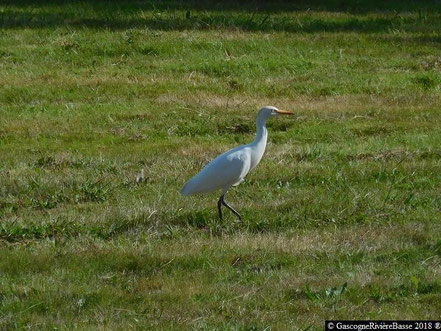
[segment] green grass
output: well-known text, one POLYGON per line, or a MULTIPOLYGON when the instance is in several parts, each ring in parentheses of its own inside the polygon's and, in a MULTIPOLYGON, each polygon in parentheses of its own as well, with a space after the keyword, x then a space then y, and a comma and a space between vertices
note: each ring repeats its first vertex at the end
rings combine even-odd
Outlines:
POLYGON ((248 330, 321 329, 325 319, 441 319, 441 126, 441 63, 439 48, 441 41, 441 5, 437 2, 387 1, 317 1, 289 4, 260 2, 215 4, 209 1, 189 2, 47 2, 5 1, 0 6, 0 329, 207 329, 248 330), (262 162, 239 187, 228 193, 228 201, 243 214, 244 223, 237 223, 234 215, 226 211, 223 224, 217 220, 216 195, 187 198, 178 195, 183 184, 217 154, 254 138, 257 109, 268 104, 294 111, 296 116, 268 122, 270 142, 262 162), (135 178, 143 168, 146 179, 138 184, 135 178))

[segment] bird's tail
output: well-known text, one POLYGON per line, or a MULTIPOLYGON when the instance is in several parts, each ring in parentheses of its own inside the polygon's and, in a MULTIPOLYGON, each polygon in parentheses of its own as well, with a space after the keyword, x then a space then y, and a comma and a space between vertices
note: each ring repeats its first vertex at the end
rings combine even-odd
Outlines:
POLYGON ((187 182, 181 190, 181 192, 180 190, 181 195, 186 196, 191 195, 192 191, 191 185, 191 181, 190 181, 188 182, 187 182))

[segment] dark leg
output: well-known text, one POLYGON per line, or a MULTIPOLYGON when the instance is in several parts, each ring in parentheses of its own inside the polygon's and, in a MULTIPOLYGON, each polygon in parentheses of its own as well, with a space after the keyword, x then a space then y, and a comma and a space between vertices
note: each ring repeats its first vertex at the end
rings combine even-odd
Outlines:
POLYGON ((218 203, 218 209, 219 217, 221 221, 223 220, 222 215, 222 209, 221 211, 222 203, 224 195, 223 195, 219 198, 218 203))
MULTIPOLYGON (((224 199, 225 194, 223 194, 219 200, 218 204, 219 212, 220 210, 219 202, 220 203, 221 203, 233 212, 239 219, 239 221, 242 221, 242 218, 240 214, 233 208, 228 204, 227 203, 224 199)), ((221 216, 221 212, 220 211, 220 216, 221 216)), ((222 221, 222 216, 221 219, 222 221)))

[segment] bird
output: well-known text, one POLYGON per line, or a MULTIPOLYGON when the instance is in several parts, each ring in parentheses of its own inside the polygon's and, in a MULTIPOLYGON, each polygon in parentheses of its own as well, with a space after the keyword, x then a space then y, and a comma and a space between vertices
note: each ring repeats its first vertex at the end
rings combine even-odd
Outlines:
POLYGON ((222 192, 217 204, 219 217, 223 222, 222 209, 222 205, 231 210, 238 218, 242 222, 242 215, 225 201, 225 196, 228 190, 233 186, 237 186, 244 180, 246 175, 259 164, 265 151, 267 142, 268 132, 266 125, 267 119, 273 117, 281 115, 293 115, 291 111, 280 110, 273 106, 266 106, 260 109, 257 118, 257 132, 254 141, 248 144, 239 146, 228 151, 218 156, 210 162, 197 174, 184 185, 180 192, 183 196, 187 196, 197 194, 207 194, 221 189, 222 192))

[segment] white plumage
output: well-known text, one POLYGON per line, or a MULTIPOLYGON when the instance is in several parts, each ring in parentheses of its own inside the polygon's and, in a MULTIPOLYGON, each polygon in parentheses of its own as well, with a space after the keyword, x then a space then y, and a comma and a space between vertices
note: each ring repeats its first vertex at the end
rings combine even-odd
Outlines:
POLYGON ((184 195, 188 195, 200 193, 209 193, 222 188, 225 192, 229 187, 238 185, 244 178, 249 171, 251 167, 250 147, 245 148, 240 146, 217 157, 206 166, 194 177, 185 185, 181 192, 184 195))
POLYGON ((185 185, 181 191, 182 196, 204 193, 209 193, 217 190, 222 189, 222 194, 218 202, 219 217, 222 221, 222 214, 221 205, 225 206, 235 213, 241 221, 241 215, 224 201, 224 197, 226 193, 231 186, 235 186, 241 183, 250 170, 257 166, 261 159, 264 153, 267 141, 268 132, 266 126, 266 120, 272 116, 292 114, 291 112, 280 110, 271 106, 266 106, 260 110, 257 119, 257 132, 255 140, 249 144, 240 146, 230 150, 220 155, 208 164, 195 176, 189 181, 185 185))

